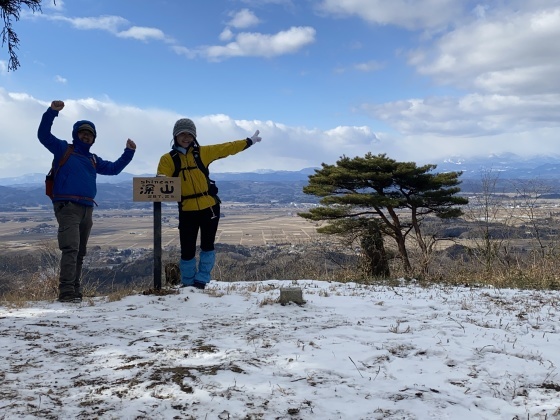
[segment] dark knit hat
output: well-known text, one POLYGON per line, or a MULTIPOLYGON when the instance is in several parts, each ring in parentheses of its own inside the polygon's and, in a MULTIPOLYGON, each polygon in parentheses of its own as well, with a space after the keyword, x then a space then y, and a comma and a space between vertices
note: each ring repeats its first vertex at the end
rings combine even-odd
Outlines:
POLYGON ((77 132, 84 131, 84 130, 87 131, 91 132, 94 137, 96 136, 96 132, 94 128, 89 124, 88 123, 84 123, 77 128, 77 132))
POLYGON ((79 120, 74 123, 72 131, 72 135, 73 141, 79 141, 78 132, 81 130, 86 130, 92 133, 94 138, 93 142, 95 142, 95 140, 97 136, 96 128, 93 122, 86 120, 79 120))
POLYGON ((187 118, 182 118, 177 121, 174 126, 173 132, 173 136, 174 138, 179 134, 183 132, 186 132, 190 134, 196 139, 197 135, 196 134, 196 127, 193 121, 187 118))

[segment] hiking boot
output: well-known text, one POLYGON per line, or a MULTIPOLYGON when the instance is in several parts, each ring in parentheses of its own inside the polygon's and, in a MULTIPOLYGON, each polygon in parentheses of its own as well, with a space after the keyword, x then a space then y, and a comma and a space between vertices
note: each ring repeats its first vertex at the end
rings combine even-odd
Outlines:
POLYGON ((198 289, 205 289, 206 284, 202 282, 199 282, 195 281, 194 283, 194 287, 198 289))
POLYGON ((81 303, 82 301, 82 297, 80 296, 75 296, 72 300, 73 303, 81 303))
POLYGON ((74 302, 75 297, 73 293, 61 293, 58 298, 58 302, 70 303, 74 302))

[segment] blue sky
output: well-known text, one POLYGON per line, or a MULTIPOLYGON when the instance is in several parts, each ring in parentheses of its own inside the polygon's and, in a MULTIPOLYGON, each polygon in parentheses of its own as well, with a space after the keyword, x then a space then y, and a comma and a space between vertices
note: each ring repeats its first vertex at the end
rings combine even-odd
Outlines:
POLYGON ((52 128, 58 138, 69 139, 72 124, 79 119, 91 119, 98 127, 98 138, 92 151, 105 159, 115 160, 130 137, 139 145, 135 158, 125 171, 137 174, 155 173, 159 157, 169 149, 173 124, 178 118, 189 117, 196 122, 200 144, 211 144, 247 137, 259 128, 264 141, 246 152, 214 163, 210 169, 216 172, 238 172, 262 169, 293 170, 335 163, 340 156, 363 156, 366 152, 383 153, 398 160, 435 163, 452 156, 468 157, 507 152, 523 155, 560 154, 560 41, 560 0, 497 0, 485 2, 462 0, 219 0, 208 1, 86 0, 43 2, 43 12, 34 14, 24 9, 14 27, 21 41, 18 52, 21 68, 7 72, 7 46, 0 48, 0 178, 48 170, 52 155, 37 142, 36 131, 41 115, 53 99, 65 100, 66 106, 52 128))

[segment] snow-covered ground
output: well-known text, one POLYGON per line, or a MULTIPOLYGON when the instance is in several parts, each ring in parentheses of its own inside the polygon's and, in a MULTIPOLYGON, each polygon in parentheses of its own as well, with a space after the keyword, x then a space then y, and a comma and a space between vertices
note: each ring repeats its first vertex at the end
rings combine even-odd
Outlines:
POLYGON ((103 298, 87 299, 82 303, 35 302, 24 308, 0 307, 0 419, 361 419, 552 419, 560 417, 560 293, 552 292, 436 287, 425 289, 412 284, 396 288, 298 280, 306 303, 281 306, 277 301, 281 287, 294 286, 293 281, 272 281, 238 283, 212 282, 208 290, 180 289, 180 293, 161 296, 137 294, 112 303, 103 298))

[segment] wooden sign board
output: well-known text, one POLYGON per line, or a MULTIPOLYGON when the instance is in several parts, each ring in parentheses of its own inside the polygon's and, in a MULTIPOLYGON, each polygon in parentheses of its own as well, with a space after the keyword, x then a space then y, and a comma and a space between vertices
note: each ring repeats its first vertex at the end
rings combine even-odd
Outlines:
POLYGON ((133 177, 133 201, 156 202, 177 202, 181 201, 181 183, 179 177, 168 177, 161 176, 157 177, 133 177))

